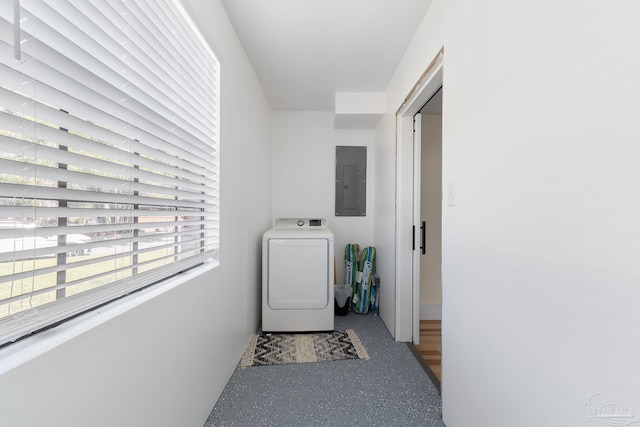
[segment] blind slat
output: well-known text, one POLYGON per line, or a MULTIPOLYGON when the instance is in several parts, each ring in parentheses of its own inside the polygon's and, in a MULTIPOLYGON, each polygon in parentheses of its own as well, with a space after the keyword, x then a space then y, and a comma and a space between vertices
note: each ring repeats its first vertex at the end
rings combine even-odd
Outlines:
MULTIPOLYGON (((51 105, 55 105, 57 109, 76 112, 75 116, 87 122, 94 123, 100 123, 102 127, 120 135, 127 137, 140 145, 135 147, 135 152, 143 152, 148 149, 144 147, 151 147, 155 157, 164 162, 180 160, 171 155, 171 143, 132 125, 112 115, 105 114, 95 106, 78 99, 55 87, 38 82, 38 100, 51 105), (82 116, 76 113, 82 111, 82 116), (126 131, 126 135, 122 131, 126 131)), ((5 64, 0 64, 0 78, 4 86, 20 93, 35 92, 33 78, 28 74, 23 71, 34 71, 25 69, 26 65, 19 70, 13 69, 5 64)), ((11 48, 4 43, 0 41, 0 57, 4 57, 11 48)), ((207 164, 195 156, 201 162, 194 162, 194 157, 189 158, 190 163, 206 168, 207 164)), ((215 156, 217 149, 215 143, 210 149, 209 154, 215 156)), ((217 133, 211 136, 217 138, 217 133)))
MULTIPOLYGON (((45 46, 40 46, 39 51, 46 51, 35 57, 30 56, 32 49, 25 47, 22 52, 25 62, 19 65, 21 71, 28 76, 39 80, 48 85, 57 87, 71 97, 80 100, 84 104, 94 106, 119 119, 122 127, 112 129, 127 136, 131 126, 139 128, 147 134, 155 135, 155 142, 165 141, 159 144, 163 149, 171 151, 172 143, 167 141, 174 141, 189 149, 183 153, 183 157, 196 164, 203 164, 203 156, 207 157, 212 154, 201 149, 200 144, 194 144, 193 140, 185 139, 184 132, 177 132, 177 127, 169 128, 171 122, 151 112, 141 103, 120 90, 104 82, 84 69, 55 54, 45 46), (81 82, 73 80, 80 77, 81 82), (157 120, 158 124, 154 124, 153 120, 157 120), (45 65, 54 62, 51 66, 45 65)), ((72 112, 82 118, 87 113, 83 110, 76 111, 65 105, 58 105, 61 109, 72 112)), ((0 48, 7 50, 6 41, 0 43, 0 48)), ((97 117, 97 123, 106 118, 104 114, 97 117)))
POLYGON ((125 169, 129 175, 133 172, 137 178, 171 184, 172 179, 179 178, 194 181, 202 181, 206 184, 214 183, 205 176, 190 172, 188 169, 172 167, 168 165, 159 164, 146 158, 69 133, 65 130, 57 129, 16 116, 8 114, 0 113, 0 118, 6 130, 15 134, 21 133, 32 140, 39 140, 61 146, 68 147, 64 151, 41 144, 39 155, 42 160, 49 160, 80 167, 89 167, 94 170, 116 174, 122 174, 125 169), (92 155, 78 154, 81 150, 92 155), (134 165, 140 167, 136 170, 131 170, 134 165))
MULTIPOLYGON (((160 247, 154 247, 131 251, 124 255, 121 253, 113 253, 109 255, 78 261, 74 261, 69 264, 57 265, 14 273, 2 277, 0 283, 38 277, 48 274, 75 269, 80 269, 86 266, 93 266, 107 262, 121 260, 132 256, 172 248, 176 246, 175 245, 164 245, 160 247)), ((167 255, 168 256, 184 255, 184 252, 176 252, 175 254, 167 255)), ((151 262, 155 262, 164 258, 162 257, 152 258, 151 262)), ((200 239, 198 242, 204 243, 206 239, 200 239)), ((131 268, 141 265, 136 263, 131 268)), ((69 248, 73 250, 79 250, 76 248, 69 248)), ((211 249, 211 246, 204 249, 211 249)), ((19 299, 19 295, 18 297, 14 299, 19 299)))
MULTIPOLYGON (((21 241, 16 239, 13 242, 13 247, 8 247, 9 251, 5 252, 0 252, 0 262, 11 261, 18 261, 30 259, 34 257, 39 257, 54 256, 62 253, 73 252, 102 247, 105 246, 105 242, 97 241, 93 241, 86 243, 70 244, 59 246, 55 240, 43 240, 25 239, 21 241)), ((203 231, 199 229, 184 232, 164 233, 162 238, 176 237, 185 238, 178 244, 189 244, 194 241, 206 241, 205 237, 209 237, 213 235, 204 235, 203 231), (195 240, 192 236, 198 236, 195 240)), ((153 241, 158 239, 158 235, 151 235, 132 238, 120 238, 112 239, 108 241, 109 246, 123 245, 153 241)), ((175 246, 177 243, 173 242, 168 244, 153 246, 154 250, 175 246)), ((153 249, 145 249, 149 251, 153 249)))
MULTIPOLYGON (((26 20, 21 27, 25 33, 37 34, 50 47, 73 63, 94 74, 107 84, 115 88, 121 88, 123 92, 135 99, 147 108, 150 114, 157 114, 163 117, 170 117, 180 128, 186 132, 184 136, 187 140, 192 138, 205 139, 210 130, 189 111, 197 111, 194 105, 184 111, 174 111, 181 106, 174 101, 181 96, 176 92, 176 98, 167 98, 168 87, 154 88, 149 81, 142 78, 138 73, 143 71, 147 76, 146 65, 129 63, 134 59, 124 52, 119 54, 107 51, 79 28, 80 23, 76 21, 72 22, 57 11, 72 13, 74 9, 62 1, 53 9, 39 0, 23 0, 22 5, 28 11, 34 13, 37 19, 26 20), (170 109, 166 105, 172 105, 174 109, 170 109)), ((127 39, 110 39, 111 46, 121 46, 127 39)), ((43 46, 36 46, 36 51, 41 51, 43 46)), ((30 52, 29 47, 25 51, 30 52)))
MULTIPOLYGON (((189 123, 149 98, 140 94, 132 84, 118 79, 115 71, 110 70, 97 61, 88 53, 84 53, 69 41, 49 32, 48 37, 36 43, 22 44, 22 55, 25 59, 24 67, 30 63, 39 64, 46 64, 50 67, 39 67, 40 80, 60 85, 63 80, 71 80, 72 84, 67 86, 67 92, 82 100, 92 99, 90 103, 94 103, 99 99, 106 101, 103 105, 120 118, 130 114, 132 123, 166 139, 180 139, 183 143, 190 144, 196 152, 202 151, 203 145, 196 143, 198 137, 208 141, 209 135, 196 132, 195 136, 183 127, 178 126, 177 120, 185 126, 189 123), (57 42, 66 51, 57 51, 48 45, 52 42, 57 42), (69 55, 84 59, 82 64, 72 60, 69 55)), ((45 22, 34 18, 22 22, 22 37, 28 39, 33 37, 26 31, 29 29, 34 32, 47 32, 48 27, 45 22)), ((12 43, 5 31, 1 31, 2 39, 5 43, 12 43)))
MULTIPOLYGON (((67 29, 73 23, 79 23, 79 27, 86 26, 85 22, 98 19, 102 25, 108 25, 108 30, 100 28, 83 35, 91 40, 85 43, 93 43, 84 50, 92 51, 94 55, 99 51, 113 61, 135 61, 137 72, 135 78, 136 85, 142 89, 147 88, 151 85, 152 90, 146 90, 161 98, 157 100, 166 105, 171 104, 173 99, 178 99, 180 107, 187 111, 194 109, 189 113, 196 118, 201 125, 206 126, 205 112, 210 112, 212 100, 205 100, 201 93, 194 93, 189 97, 183 95, 200 88, 184 85, 183 78, 173 79, 179 84, 179 90, 175 92, 167 82, 172 80, 171 76, 162 68, 153 68, 145 65, 151 63, 158 63, 147 58, 144 50, 139 48, 135 43, 128 43, 126 47, 112 44, 114 39, 124 39, 124 35, 118 35, 119 29, 111 24, 89 3, 85 1, 77 2, 74 5, 55 1, 44 1, 49 4, 52 10, 59 12, 59 16, 64 17, 68 22, 62 29, 67 29), (174 92, 177 98, 171 98, 166 94, 174 92), (112 51, 108 51, 111 46, 112 51)), ((111 62, 111 68, 118 67, 117 62, 111 62)), ((80 39, 74 35, 73 41, 78 43, 80 39)), ((124 63, 118 66, 125 67, 124 63)), ((48 17, 53 15, 47 13, 48 17)))
MULTIPOLYGON (((158 197, 171 198, 182 200, 198 200, 206 202, 214 202, 218 197, 207 187, 186 182, 175 179, 166 181, 167 186, 162 186, 144 183, 133 180, 122 181, 122 179, 90 174, 82 172, 68 171, 55 167, 41 166, 14 160, 8 160, 0 158, 0 174, 13 175, 17 177, 31 178, 41 180, 54 180, 83 183, 77 185, 86 188, 96 187, 104 190, 118 191, 125 193, 136 192, 145 195, 153 194, 158 197), (169 188, 171 184, 175 185, 169 188), (180 185, 180 189, 176 184, 180 185)), ((0 136, 0 143, 7 141, 0 136)), ((47 184, 41 183, 36 188, 47 184)), ((9 197, 16 197, 10 193, 9 197)))
MULTIPOLYGON (((123 223, 119 224, 104 224, 61 226, 49 226, 41 227, 29 226, 25 227, 24 224, 13 224, 14 228, 1 228, 2 239, 9 239, 31 237, 48 237, 71 234, 83 234, 94 235, 127 231, 132 229, 132 223, 123 223)), ((216 231, 211 229, 217 225, 217 220, 198 219, 196 220, 184 220, 180 221, 180 226, 187 227, 198 227, 202 226, 208 233, 212 234, 216 231)), ((142 230, 166 227, 173 225, 173 221, 147 221, 135 223, 135 229, 142 230)))
MULTIPOLYGON (((189 171, 184 173, 202 174, 208 172, 207 168, 181 159, 176 159, 166 155, 162 155, 157 158, 150 156, 158 153, 146 145, 104 128, 78 118, 70 114, 30 99, 22 95, 4 88, 0 88, 0 107, 19 113, 14 120, 18 123, 13 126, 28 126, 30 121, 34 121, 37 112, 38 122, 51 127, 55 124, 58 129, 62 128, 73 134, 85 137, 75 140, 65 144, 75 148, 89 150, 94 154, 121 155, 125 153, 136 153, 136 164, 155 170, 167 173, 175 172, 175 168, 179 167, 189 171), (91 140, 87 141, 86 136, 90 136, 91 140)), ((11 119, 10 115, 1 117, 1 121, 8 124, 11 119)), ((41 139, 45 136, 38 134, 41 139)))
POLYGON ((90 202, 94 204, 115 204, 144 205, 144 209, 137 208, 142 212, 150 209, 200 208, 207 205, 200 201, 194 201, 126 195, 93 191, 77 190, 71 190, 67 188, 49 187, 34 187, 30 185, 18 184, 9 184, 0 182, 0 194, 13 194, 17 198, 24 198, 32 200, 36 198, 40 200, 63 200, 67 202, 90 202))

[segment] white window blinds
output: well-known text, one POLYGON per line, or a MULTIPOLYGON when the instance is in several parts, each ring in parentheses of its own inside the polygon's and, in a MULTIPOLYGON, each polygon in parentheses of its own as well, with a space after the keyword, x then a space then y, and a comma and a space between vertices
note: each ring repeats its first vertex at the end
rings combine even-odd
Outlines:
POLYGON ((218 247, 219 93, 219 64, 176 0, 0 0, 0 345, 10 342, 188 269, 215 255, 218 247))

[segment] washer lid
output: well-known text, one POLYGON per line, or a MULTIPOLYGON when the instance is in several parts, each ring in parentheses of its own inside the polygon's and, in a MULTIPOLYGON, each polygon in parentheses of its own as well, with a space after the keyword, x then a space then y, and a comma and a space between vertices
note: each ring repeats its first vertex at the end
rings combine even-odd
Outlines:
POLYGON ((327 227, 326 218, 278 218, 275 220, 274 227, 276 229, 326 229, 327 227))

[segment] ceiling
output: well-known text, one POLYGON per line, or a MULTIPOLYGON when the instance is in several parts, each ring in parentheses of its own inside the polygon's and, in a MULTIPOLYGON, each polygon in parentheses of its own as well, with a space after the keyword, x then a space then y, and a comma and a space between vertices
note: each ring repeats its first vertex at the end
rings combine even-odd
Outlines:
POLYGON ((432 0, 221 0, 274 110, 293 111, 333 111, 335 92, 384 92, 398 64, 432 0))

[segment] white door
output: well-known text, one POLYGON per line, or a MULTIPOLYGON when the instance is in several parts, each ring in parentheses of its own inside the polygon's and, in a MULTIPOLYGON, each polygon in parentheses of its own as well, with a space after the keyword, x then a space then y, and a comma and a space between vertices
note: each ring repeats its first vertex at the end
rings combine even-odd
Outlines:
POLYGON ((268 247, 268 282, 267 286, 268 298, 268 304, 271 309, 321 309, 326 307, 329 302, 329 243, 327 239, 304 239, 270 239, 268 247))
POLYGON ((421 180, 421 146, 422 142, 421 131, 421 114, 414 115, 413 122, 414 135, 413 140, 413 213, 414 235, 412 277, 412 339, 415 344, 419 344, 420 338, 420 289, 421 283, 420 279, 421 255, 424 242, 422 241, 423 231, 421 219, 421 180))
POLYGON ((441 237, 442 227, 441 217, 442 207, 442 115, 432 110, 441 110, 441 99, 433 97, 421 111, 425 112, 414 115, 414 193, 413 208, 414 242, 412 273, 413 299, 412 312, 413 318, 412 339, 415 344, 419 344, 420 326, 420 319, 441 320, 442 279, 441 281, 442 243, 441 237))
POLYGON ((423 228, 421 232, 420 279, 420 315, 422 319, 435 320, 441 320, 442 292, 442 150, 442 136, 441 91, 438 96, 431 99, 423 109, 421 115, 421 197, 419 201, 421 205, 420 213, 421 217, 420 223, 423 228))

